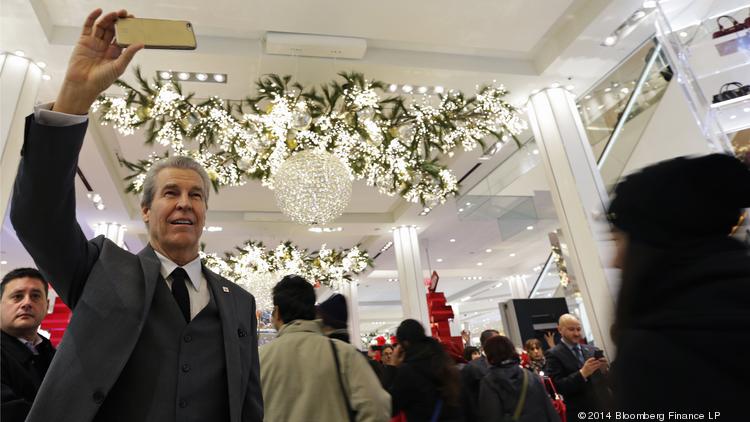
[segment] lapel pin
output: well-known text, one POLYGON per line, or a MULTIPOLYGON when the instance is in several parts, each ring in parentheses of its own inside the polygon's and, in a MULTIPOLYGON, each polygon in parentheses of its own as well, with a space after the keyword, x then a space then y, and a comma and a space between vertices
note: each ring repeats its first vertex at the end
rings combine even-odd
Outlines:
POLYGON ((228 293, 229 293, 229 288, 225 286, 222 286, 222 288, 223 292, 228 293))

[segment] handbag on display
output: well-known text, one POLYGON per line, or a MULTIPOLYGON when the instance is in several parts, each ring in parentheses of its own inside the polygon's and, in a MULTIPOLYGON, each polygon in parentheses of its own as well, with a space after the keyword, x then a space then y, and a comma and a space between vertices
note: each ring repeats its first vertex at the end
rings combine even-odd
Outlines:
POLYGON ((731 82, 725 84, 721 86, 719 93, 713 96, 713 103, 717 103, 745 96, 750 94, 750 85, 744 85, 739 82, 731 82))
POLYGON ((714 32, 712 36, 714 39, 737 32, 747 29, 747 27, 745 23, 738 22, 733 16, 723 15, 717 18, 718 31, 714 32), (728 19, 731 21, 732 25, 725 28, 721 23, 722 18, 728 19))
POLYGON ((560 422, 567 422, 566 411, 566 405, 561 395, 557 391, 554 383, 551 378, 545 376, 541 376, 542 380, 545 387, 549 395, 552 402, 553 407, 560 418, 560 422))

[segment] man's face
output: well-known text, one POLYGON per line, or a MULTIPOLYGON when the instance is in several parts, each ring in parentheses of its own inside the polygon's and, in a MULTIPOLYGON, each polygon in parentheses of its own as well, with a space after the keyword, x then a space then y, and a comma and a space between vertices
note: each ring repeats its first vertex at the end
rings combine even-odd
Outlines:
POLYGON ((48 302, 43 282, 35 278, 23 277, 9 281, 5 285, 1 300, 1 307, 0 314, 2 330, 11 335, 18 337, 26 337, 35 333, 47 313, 48 302))
POLYGON ((383 363, 389 364, 390 363, 390 359, 393 353, 393 352, 392 348, 385 348, 382 352, 382 359, 383 363))
POLYGON ((580 343, 582 336, 582 330, 580 322, 570 319, 565 321, 560 325, 558 326, 558 330, 563 338, 568 342, 572 344, 576 344, 580 343))
POLYGON ((201 178, 197 172, 188 169, 172 168, 165 168, 156 175, 154 196, 150 208, 142 207, 142 218, 148 225, 150 241, 153 248, 171 259, 175 253, 193 252, 197 255, 199 246, 199 242, 205 222, 206 208, 204 186, 201 178))

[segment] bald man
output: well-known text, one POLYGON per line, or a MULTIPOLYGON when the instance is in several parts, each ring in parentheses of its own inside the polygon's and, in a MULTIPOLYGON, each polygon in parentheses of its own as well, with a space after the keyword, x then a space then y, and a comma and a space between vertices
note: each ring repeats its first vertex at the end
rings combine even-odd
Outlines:
POLYGON ((581 323, 576 317, 570 314, 564 314, 559 318, 558 329, 562 341, 547 352, 545 372, 554 382, 559 392, 566 400, 568 420, 576 421, 579 412, 594 411, 602 410, 609 394, 603 378, 608 370, 608 363, 606 357, 597 358, 593 355, 600 350, 587 344, 580 344, 583 337, 581 323))

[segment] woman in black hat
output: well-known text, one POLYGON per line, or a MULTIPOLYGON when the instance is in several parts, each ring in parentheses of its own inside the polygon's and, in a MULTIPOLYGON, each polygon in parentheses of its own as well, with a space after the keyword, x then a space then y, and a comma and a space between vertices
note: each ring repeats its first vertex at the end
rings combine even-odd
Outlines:
POLYGON ((750 207, 750 170, 738 160, 726 155, 714 154, 695 158, 677 158, 648 167, 628 177, 617 186, 609 211, 617 249, 616 266, 622 269, 622 281, 612 333, 618 347, 614 387, 620 408, 630 411, 673 411, 681 413, 720 411, 722 417, 728 417, 740 391, 747 391, 747 380, 738 371, 737 361, 726 355, 727 339, 735 350, 750 350, 750 255, 746 245, 731 236, 746 207, 750 207))

